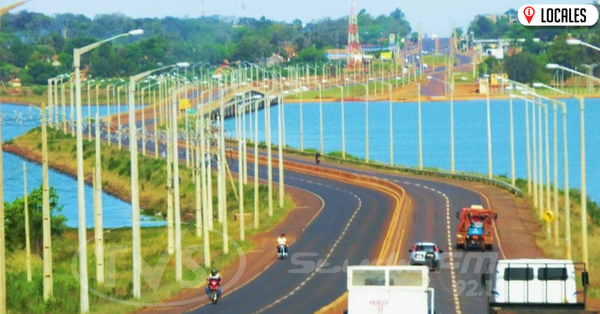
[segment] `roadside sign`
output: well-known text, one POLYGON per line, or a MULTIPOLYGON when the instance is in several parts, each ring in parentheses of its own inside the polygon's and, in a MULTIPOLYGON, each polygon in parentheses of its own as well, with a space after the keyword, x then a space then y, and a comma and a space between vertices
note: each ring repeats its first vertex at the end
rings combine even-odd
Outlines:
POLYGON ((552 222, 555 218, 555 216, 554 212, 548 209, 548 210, 545 211, 543 215, 544 220, 548 222, 552 222))

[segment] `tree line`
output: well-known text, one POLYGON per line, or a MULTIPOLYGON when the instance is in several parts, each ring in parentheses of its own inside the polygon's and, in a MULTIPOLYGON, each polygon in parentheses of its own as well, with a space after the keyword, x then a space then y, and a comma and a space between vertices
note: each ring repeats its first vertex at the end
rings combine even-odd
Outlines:
MULTIPOLYGON (((504 72, 508 74, 510 79, 528 83, 536 81, 547 82, 552 81, 552 75, 546 68, 547 63, 556 63, 574 69, 584 70, 580 65, 596 63, 600 60, 600 53, 587 47, 569 45, 565 42, 569 38, 578 38, 595 46, 600 46, 600 27, 598 23, 591 27, 525 27, 515 20, 517 16, 517 10, 511 9, 502 15, 494 17, 479 15, 469 24, 468 35, 472 34, 475 39, 513 39, 514 43, 509 49, 508 53, 502 61, 492 57, 485 58, 479 67, 479 73, 491 74, 504 72)), ((596 69, 595 74, 599 74, 600 69, 596 69)), ((565 74, 566 79, 572 75, 565 74)), ((596 4, 596 9, 600 7, 596 4)))
MULTIPOLYGON (((348 16, 335 19, 328 18, 307 23, 298 20, 288 23, 261 18, 235 18, 219 16, 211 16, 196 18, 133 18, 120 14, 103 14, 90 18, 84 15, 60 14, 50 16, 39 13, 23 11, 2 16, 2 30, 0 34, 0 85, 19 77, 24 85, 45 84, 47 79, 71 70, 73 48, 78 47, 136 29, 144 29, 145 33, 141 38, 126 38, 113 43, 106 44, 82 58, 82 67, 89 66, 89 74, 95 77, 123 77, 168 64, 180 62, 205 62, 215 64, 228 60, 262 61, 276 53, 297 62, 324 61, 324 50, 328 48, 345 48, 347 40, 348 16), (52 66, 51 57, 56 56, 60 66, 52 66)), ((402 11, 397 9, 388 15, 372 16, 362 9, 358 15, 361 41, 368 44, 382 44, 391 32, 402 38, 411 33, 411 28, 402 11)))

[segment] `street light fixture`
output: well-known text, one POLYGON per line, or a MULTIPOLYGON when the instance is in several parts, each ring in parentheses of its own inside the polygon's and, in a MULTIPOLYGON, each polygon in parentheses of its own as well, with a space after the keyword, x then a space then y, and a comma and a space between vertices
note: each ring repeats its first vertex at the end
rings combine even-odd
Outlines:
POLYGON ((570 38, 566 40, 566 43, 570 45, 580 45, 588 47, 598 51, 600 51, 600 47, 598 47, 582 41, 583 40, 572 38, 570 38))

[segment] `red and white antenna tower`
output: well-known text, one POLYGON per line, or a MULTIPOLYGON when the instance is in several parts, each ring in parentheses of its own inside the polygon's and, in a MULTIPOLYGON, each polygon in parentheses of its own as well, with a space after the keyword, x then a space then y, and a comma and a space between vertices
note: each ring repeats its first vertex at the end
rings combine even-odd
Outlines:
POLYGON ((356 11, 355 0, 351 0, 350 13, 349 17, 348 38, 348 47, 347 45, 348 54, 347 67, 351 69, 356 67, 360 67, 361 63, 362 63, 360 42, 359 38, 358 27, 357 13, 356 11))

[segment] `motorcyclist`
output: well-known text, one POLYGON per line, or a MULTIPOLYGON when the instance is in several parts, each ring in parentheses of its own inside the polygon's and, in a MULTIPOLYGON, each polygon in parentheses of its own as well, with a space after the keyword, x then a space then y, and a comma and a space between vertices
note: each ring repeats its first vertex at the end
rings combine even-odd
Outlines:
MULTIPOLYGON (((216 269, 212 269, 211 274, 208 276, 207 281, 209 284, 211 280, 217 280, 219 285, 218 284, 217 292, 217 296, 220 298, 222 291, 221 287, 222 283, 222 279, 220 275, 217 271, 216 269)), ((209 285, 207 285, 205 291, 208 297, 210 294, 210 289, 209 285)))
POLYGON ((320 158, 321 156, 319 152, 318 151, 315 155, 315 160, 318 165, 320 162, 320 158))
POLYGON ((286 237, 284 233, 282 233, 277 239, 277 251, 279 256, 280 250, 280 245, 284 244, 284 256, 287 256, 288 250, 287 241, 286 237))

